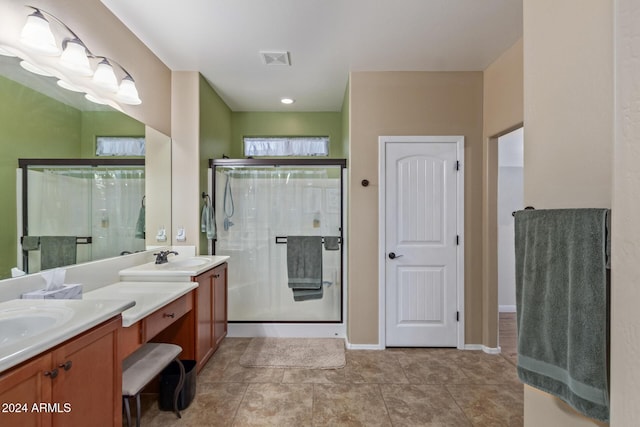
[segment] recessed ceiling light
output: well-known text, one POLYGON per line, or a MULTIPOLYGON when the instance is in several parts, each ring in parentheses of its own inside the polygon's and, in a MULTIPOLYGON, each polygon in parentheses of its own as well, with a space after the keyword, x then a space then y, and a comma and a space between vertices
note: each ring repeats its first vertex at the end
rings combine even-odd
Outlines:
POLYGON ((281 103, 289 105, 289 104, 293 104, 295 101, 294 99, 290 98, 282 98, 281 101, 281 103))

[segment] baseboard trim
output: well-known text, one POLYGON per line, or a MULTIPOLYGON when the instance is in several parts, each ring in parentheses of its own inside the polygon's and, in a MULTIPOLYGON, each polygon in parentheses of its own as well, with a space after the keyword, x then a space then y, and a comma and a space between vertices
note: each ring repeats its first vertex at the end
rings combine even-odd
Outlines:
POLYGON ((495 348, 488 347, 480 344, 467 344, 464 346, 464 350, 476 350, 476 351, 480 350, 488 354, 499 354, 501 353, 501 349, 499 346, 495 348))
POLYGON ((516 305, 499 305, 499 312, 510 313, 515 313, 516 311, 516 305))
POLYGON ((346 342, 346 348, 350 350, 383 350, 386 349, 379 344, 355 344, 351 343, 347 340, 345 340, 346 342))

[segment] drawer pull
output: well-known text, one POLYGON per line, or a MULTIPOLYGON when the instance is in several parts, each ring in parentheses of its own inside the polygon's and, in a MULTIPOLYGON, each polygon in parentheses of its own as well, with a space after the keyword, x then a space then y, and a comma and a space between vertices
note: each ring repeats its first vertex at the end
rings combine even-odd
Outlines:
POLYGON ((164 312, 163 317, 175 318, 175 313, 169 313, 171 314, 165 313, 164 312))
POLYGON ((45 376, 49 376, 52 379, 56 378, 58 375, 58 369, 56 368, 50 371, 45 371, 44 374, 45 376))
POLYGON ((69 371, 71 369, 72 365, 72 361, 69 360, 64 363, 59 365, 59 368, 63 368, 65 371, 69 371))
POLYGON ((212 276, 215 278, 219 278, 220 276, 220 274, 216 274, 212 276))

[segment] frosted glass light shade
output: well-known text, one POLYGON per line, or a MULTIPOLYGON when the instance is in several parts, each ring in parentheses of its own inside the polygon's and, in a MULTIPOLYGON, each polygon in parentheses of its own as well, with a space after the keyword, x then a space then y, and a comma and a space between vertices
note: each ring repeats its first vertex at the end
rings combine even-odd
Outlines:
POLYGON ((11 57, 15 57, 16 55, 10 52, 1 46, 0 47, 0 55, 5 56, 11 57))
POLYGON ((56 56, 60 54, 60 48, 57 46, 55 38, 51 30, 49 23, 39 10, 36 10, 35 12, 28 16, 25 24, 21 32, 20 41, 27 47, 35 52, 43 55, 56 56))
POLYGON ((78 93, 84 92, 84 90, 64 80, 57 80, 57 85, 67 90, 69 90, 75 92, 80 92, 78 93))
POLYGON ((68 40, 60 58, 60 64, 67 69, 81 76, 91 76, 93 73, 87 56, 86 49, 80 40, 76 39, 68 40))
POLYGON ((23 60, 20 62, 20 66, 26 70, 39 75, 46 77, 50 77, 54 76, 52 74, 37 66, 27 61, 23 60))
POLYGON ((117 92, 119 88, 118 81, 116 77, 113 69, 110 63, 104 58, 97 66, 96 70, 93 76, 93 83, 97 86, 112 92, 117 92))
POLYGON ((103 105, 107 105, 107 102, 94 96, 90 94, 85 94, 85 98, 90 101, 97 104, 103 105))
POLYGON ((130 76, 126 76, 121 82, 119 89, 116 95, 117 100, 125 104, 134 105, 138 105, 142 102, 139 97, 137 89, 133 80, 130 76))

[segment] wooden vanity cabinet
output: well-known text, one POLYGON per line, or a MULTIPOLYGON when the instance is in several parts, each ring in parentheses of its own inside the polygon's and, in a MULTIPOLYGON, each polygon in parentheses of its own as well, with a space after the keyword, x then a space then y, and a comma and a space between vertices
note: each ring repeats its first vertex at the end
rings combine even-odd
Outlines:
POLYGON ((197 372, 201 370, 216 350, 218 346, 227 333, 227 264, 226 262, 191 279, 198 282, 196 311, 196 350, 197 372))
POLYGON ((9 369, 0 375, 0 404, 4 405, 0 410, 0 425, 5 426, 118 426, 122 426, 121 387, 122 368, 118 350, 118 334, 122 319, 118 316, 14 368, 9 369))

